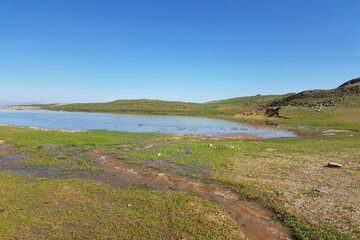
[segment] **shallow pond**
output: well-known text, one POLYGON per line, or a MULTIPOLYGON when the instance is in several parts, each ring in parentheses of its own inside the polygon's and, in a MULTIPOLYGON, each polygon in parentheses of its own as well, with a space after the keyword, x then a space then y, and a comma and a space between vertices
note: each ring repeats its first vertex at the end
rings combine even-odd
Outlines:
POLYGON ((19 126, 56 129, 73 130, 83 130, 96 129, 129 132, 154 132, 184 134, 204 134, 213 136, 220 135, 239 134, 254 135, 261 138, 295 137, 296 133, 282 129, 261 127, 249 124, 223 120, 198 117, 176 116, 149 115, 131 114, 118 114, 98 113, 76 112, 53 111, 45 110, 24 110, 0 109, 0 124, 7 124, 19 126))

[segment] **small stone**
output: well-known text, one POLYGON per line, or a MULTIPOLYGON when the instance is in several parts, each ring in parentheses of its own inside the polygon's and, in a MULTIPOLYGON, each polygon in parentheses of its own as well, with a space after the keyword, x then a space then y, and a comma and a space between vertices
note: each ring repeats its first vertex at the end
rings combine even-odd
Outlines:
POLYGON ((320 188, 317 188, 316 191, 320 193, 329 193, 325 190, 320 188))
POLYGON ((161 153, 156 154, 159 156, 161 156, 161 153))
POLYGON ((341 168, 342 166, 343 165, 335 162, 328 162, 328 165, 327 163, 326 167, 333 168, 341 168))
POLYGON ((211 148, 213 147, 213 144, 209 143, 211 144, 208 144, 208 147, 211 148))
POLYGON ((128 207, 131 207, 132 205, 133 204, 128 204, 128 207))
POLYGON ((268 151, 277 151, 277 149, 274 149, 271 148, 267 149, 264 150, 268 151))

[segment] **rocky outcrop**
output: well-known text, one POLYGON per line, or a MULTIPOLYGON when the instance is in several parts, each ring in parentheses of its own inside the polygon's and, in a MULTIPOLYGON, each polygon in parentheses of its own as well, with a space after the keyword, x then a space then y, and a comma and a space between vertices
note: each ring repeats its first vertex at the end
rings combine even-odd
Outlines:
POLYGON ((281 107, 277 106, 275 107, 270 107, 265 109, 265 116, 268 117, 279 117, 280 115, 280 113, 281 107))
POLYGON ((281 116, 280 117, 280 113, 281 107, 279 106, 273 106, 275 107, 270 107, 256 110, 243 113, 244 116, 261 115, 272 118, 272 117, 281 118, 285 118, 281 116))

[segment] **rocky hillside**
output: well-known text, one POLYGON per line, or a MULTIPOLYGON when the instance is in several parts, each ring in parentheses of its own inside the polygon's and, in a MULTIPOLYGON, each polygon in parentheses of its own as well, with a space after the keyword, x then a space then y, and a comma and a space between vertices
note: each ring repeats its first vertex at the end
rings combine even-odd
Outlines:
POLYGON ((360 87, 360 78, 356 78, 346 82, 338 87, 339 88, 355 88, 359 89, 360 87))
POLYGON ((356 105, 360 104, 360 78, 356 78, 346 82, 337 88, 328 90, 311 90, 305 91, 288 96, 278 100, 273 101, 269 106, 293 106, 314 107, 346 105, 356 105))

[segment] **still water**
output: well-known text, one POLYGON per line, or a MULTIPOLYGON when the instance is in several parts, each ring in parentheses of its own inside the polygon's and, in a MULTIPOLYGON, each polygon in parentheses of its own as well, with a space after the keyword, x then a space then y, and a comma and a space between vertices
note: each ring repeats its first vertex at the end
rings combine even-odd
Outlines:
POLYGON ((215 136, 216 135, 241 134, 255 135, 262 138, 296 137, 296 134, 290 131, 274 128, 266 128, 244 123, 198 117, 172 116, 155 115, 123 114, 93 113, 79 112, 50 111, 46 110, 16 110, 2 109, 0 112, 0 124, 9 124, 19 126, 71 130, 83 130, 96 129, 127 132, 153 132, 183 134, 203 134, 215 136))

